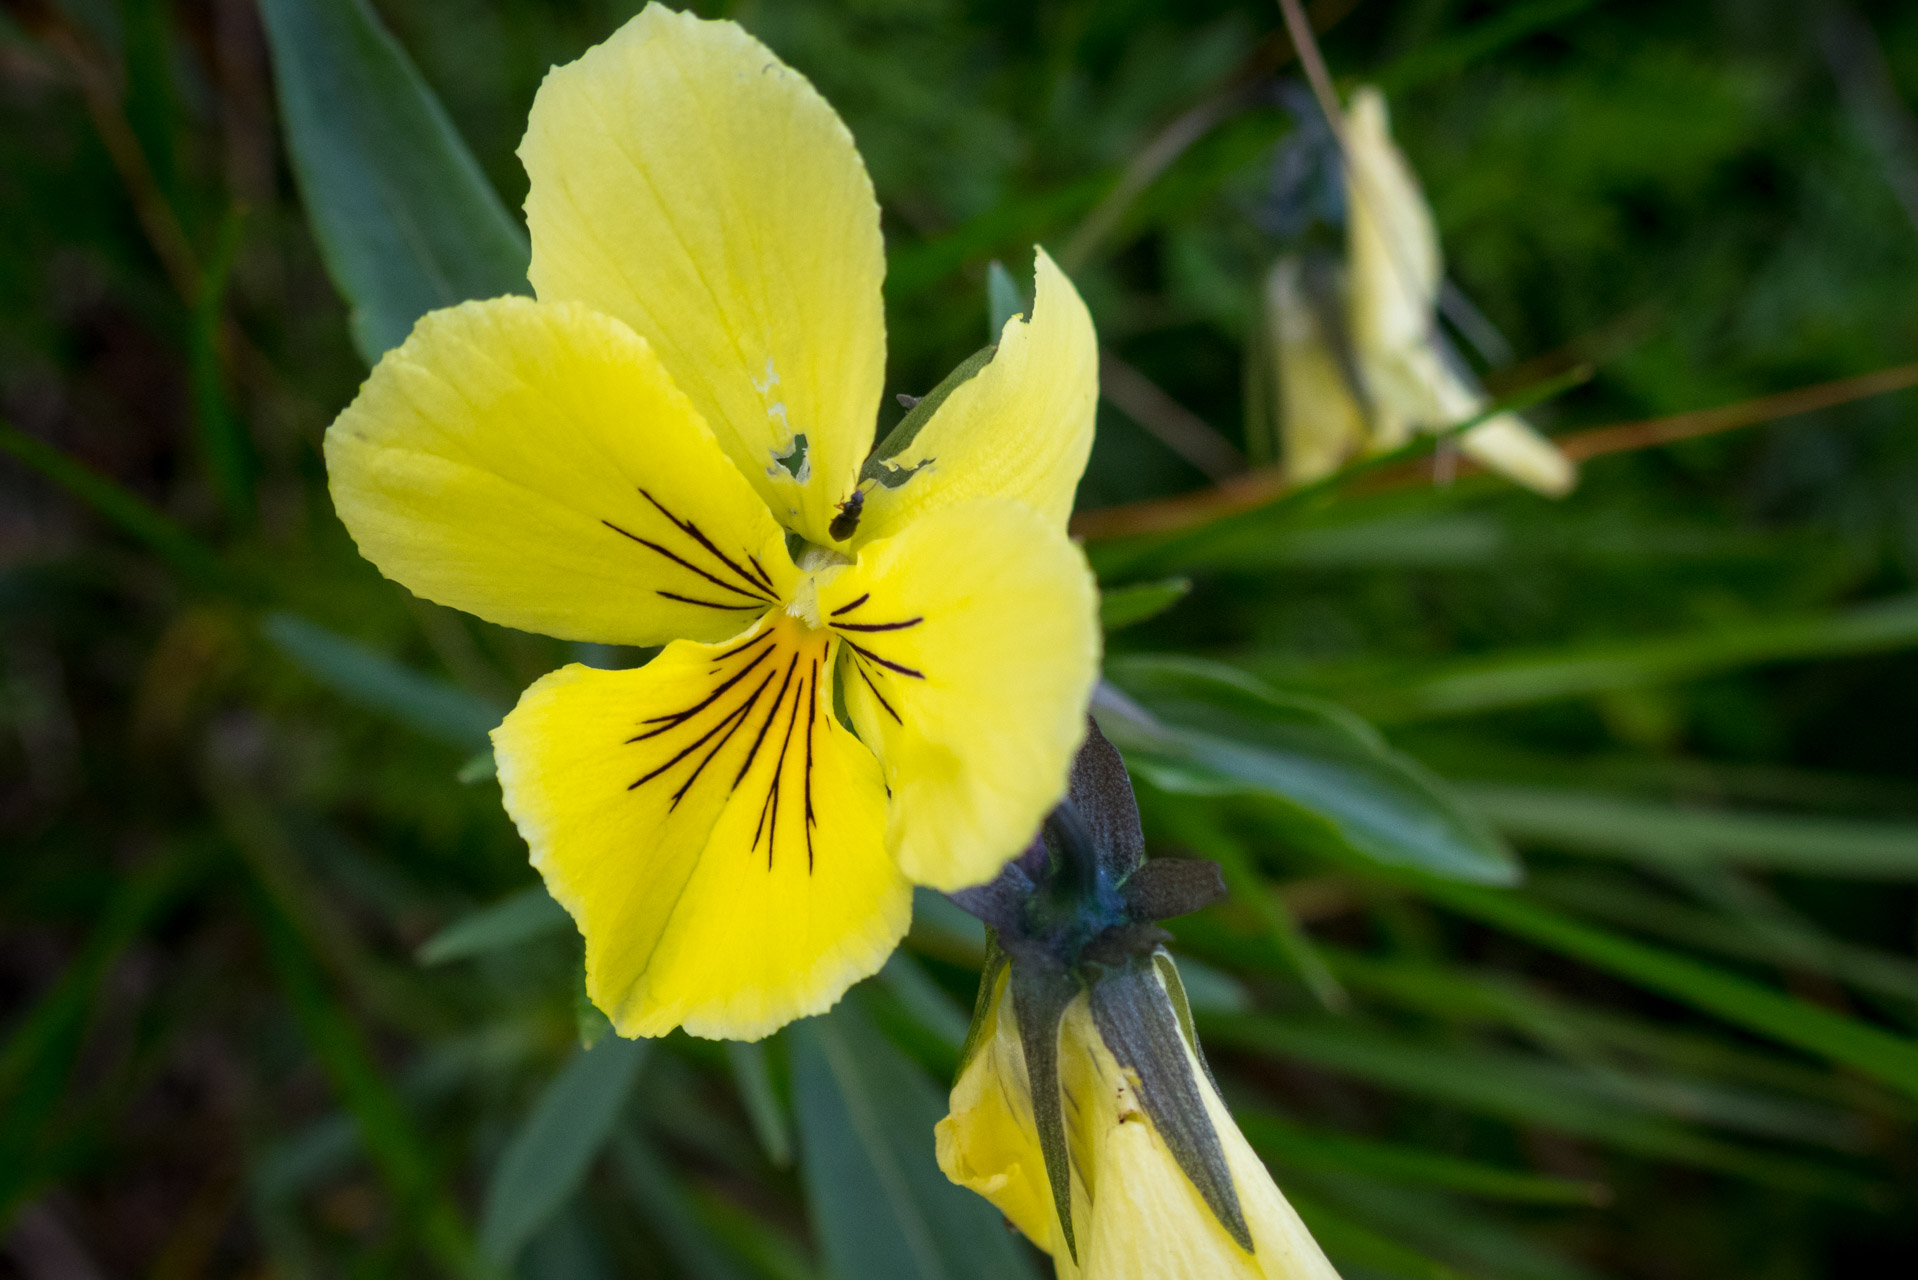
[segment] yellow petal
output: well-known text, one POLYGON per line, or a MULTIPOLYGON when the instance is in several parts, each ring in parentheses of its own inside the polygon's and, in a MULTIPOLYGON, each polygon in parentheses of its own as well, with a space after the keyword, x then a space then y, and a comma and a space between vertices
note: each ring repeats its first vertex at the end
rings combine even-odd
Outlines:
POLYGON ((995 356, 981 372, 952 393, 906 449, 888 461, 894 469, 912 473, 897 489, 878 484, 868 491, 860 530, 868 538, 884 537, 928 510, 972 498, 993 496, 1017 499, 1063 528, 1091 447, 1098 394, 1098 342, 1089 313, 1070 280, 1040 248, 1035 261, 1036 295, 1031 318, 1015 317, 1004 326, 995 356))
MULTIPOLYGON (((1402 445, 1414 430, 1437 431, 1481 412, 1486 402, 1443 354, 1434 310, 1442 275, 1440 249, 1433 218, 1408 163, 1391 140, 1386 105, 1378 89, 1367 86, 1356 92, 1347 120, 1348 166, 1349 307, 1353 348, 1372 403, 1371 449, 1382 452, 1402 445)), ((1509 414, 1492 418, 1460 439, 1460 450, 1489 468, 1547 495, 1561 496, 1574 486, 1577 472, 1568 458, 1521 419, 1509 414)))
POLYGON ((1275 378, 1286 474, 1293 484, 1308 483, 1332 474, 1368 446, 1366 417, 1337 355, 1333 335, 1326 332, 1328 316, 1321 312, 1303 285, 1303 263, 1294 255, 1276 261, 1267 276, 1264 299, 1275 378))
POLYGON ((1571 491, 1577 483, 1577 472, 1574 465, 1557 446, 1516 415, 1505 413, 1490 418, 1460 437, 1459 447, 1464 454, 1489 469, 1531 489, 1549 496, 1561 496, 1571 491))
POLYGON ((1058 1231, 1052 1197, 1033 1118, 1030 1089, 1007 990, 1009 970, 1001 968, 979 1048, 952 1088, 949 1114, 934 1127, 938 1164, 950 1180, 986 1198, 1032 1241, 1051 1252, 1058 1231))
POLYGON ((1434 325, 1433 311, 1442 272, 1437 231, 1414 174, 1391 139, 1385 101, 1377 89, 1367 86, 1355 93, 1346 121, 1346 195, 1351 278, 1350 307, 1354 343, 1362 352, 1401 349, 1425 340, 1434 325))
MULTIPOLYGON (((1411 430, 1438 431, 1482 413, 1488 399, 1471 386, 1440 350, 1433 338, 1399 351, 1376 353, 1362 365, 1374 403, 1373 450, 1385 450, 1404 443, 1411 430)), ((1458 449, 1491 470, 1549 496, 1562 496, 1576 486, 1576 468, 1560 450, 1516 414, 1504 413, 1490 418, 1458 438, 1458 449)))
POLYGON ((326 433, 325 452, 335 509, 367 559, 418 595, 506 625, 572 639, 645 645, 680 637, 719 638, 737 632, 789 590, 795 578, 780 530, 640 338, 618 321, 581 307, 510 298, 457 306, 424 316, 406 342, 383 357, 357 396, 326 433))
POLYGON ((1340 1280, 1338 1275, 1254 1153, 1189 1049, 1184 1053, 1203 1093, 1252 1237, 1252 1253, 1236 1245, 1181 1169, 1140 1103, 1134 1084, 1100 1039, 1083 997, 1065 1012, 1060 1078, 1068 1097, 1086 1101, 1076 1118, 1087 1139, 1088 1224, 1080 1229, 1080 1269, 1067 1257, 1058 1262, 1061 1280, 1086 1274, 1101 1280, 1340 1280))
POLYGON ((1084 996, 1068 1008, 1062 1032, 1061 1083, 1067 1098, 1076 1101, 1070 1134, 1074 1151, 1075 1221, 1079 1250, 1078 1266, 1063 1249, 1054 1249, 1060 1280, 1075 1280, 1082 1275, 1103 1280, 1337 1280, 1337 1274, 1238 1129, 1188 1046, 1187 1056, 1223 1149, 1254 1246, 1250 1254, 1233 1241, 1182 1171, 1140 1103, 1132 1075, 1121 1068, 1099 1037, 1084 996))
POLYGON ((865 545, 856 562, 819 587, 818 614, 844 641, 842 685, 855 727, 880 757, 891 794, 887 842, 905 875, 944 891, 982 882, 1025 846, 1065 789, 1070 761, 1084 734, 1084 715, 1098 667, 1097 593, 1083 556, 1055 522, 1014 501, 984 499, 932 510, 897 535, 865 545))
POLYGON ((881 286, 884 263, 877 202, 849 131, 808 81, 732 22, 708 22, 651 4, 604 43, 548 75, 536 97, 519 154, 531 179, 526 208, 532 244, 530 278, 540 298, 582 300, 623 320, 649 340, 735 462, 784 524, 824 546, 835 503, 847 498, 872 439, 885 363, 881 286), (796 434, 806 436, 805 461, 796 480, 777 459, 792 454, 796 434))
POLYGON ((1188 1045, 1186 1054, 1222 1147, 1255 1246, 1249 1254, 1232 1240, 1179 1167, 1138 1100, 1136 1079, 1121 1068, 1098 1034, 1084 995, 1069 1006, 1061 1029, 1060 1070, 1070 1159, 1077 1262, 1065 1244, 1046 1178, 1008 981, 1002 972, 977 1052, 953 1087, 949 1114, 935 1128, 939 1162, 949 1179, 984 1196, 1052 1257, 1060 1280, 1337 1280, 1336 1273, 1238 1129, 1188 1045))
POLYGON ((675 643, 644 668, 617 672, 570 665, 537 681, 493 735, 505 802, 553 896, 572 913, 586 940, 587 992, 624 1036, 659 1036, 677 1026, 702 1036, 750 1039, 831 1006, 851 983, 877 970, 907 928, 910 892, 884 849, 884 787, 873 755, 832 716, 831 665, 836 641, 780 611, 725 645, 675 643))

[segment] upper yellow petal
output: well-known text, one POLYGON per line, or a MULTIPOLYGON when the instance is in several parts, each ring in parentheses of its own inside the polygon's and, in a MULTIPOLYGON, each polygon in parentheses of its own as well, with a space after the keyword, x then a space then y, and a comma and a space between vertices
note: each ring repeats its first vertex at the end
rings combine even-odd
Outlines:
POLYGON ((424 316, 405 343, 383 356, 359 394, 326 433, 325 452, 334 507, 361 550, 381 571, 423 597, 511 626, 570 639, 648 645, 679 637, 719 638, 736 632, 789 590, 795 577, 779 528, 649 350, 623 323, 583 307, 508 298, 453 307, 424 316))
POLYGON ((541 299, 580 299, 624 320, 649 340, 731 456, 783 523, 823 546, 836 503, 848 497, 872 439, 886 362, 881 293, 884 259, 876 198, 849 131, 808 81, 732 22, 709 22, 653 4, 576 62, 551 71, 537 94, 519 153, 531 180, 526 209, 532 245, 530 279, 541 299), (803 466, 792 454, 799 435, 806 439, 803 466))
POLYGON ((1035 258, 1036 297, 1031 318, 1017 317, 1007 321, 990 364, 954 391, 904 451, 887 461, 893 469, 912 472, 896 489, 878 483, 867 492, 860 533, 867 539, 887 536, 929 509, 989 495, 1019 500, 1063 528, 1091 448, 1098 395, 1098 342, 1091 318, 1074 285, 1041 248, 1035 258))
POLYGON ((536 682, 493 735, 505 802, 553 896, 570 911, 586 939, 587 992, 623 1035, 660 1036, 677 1026, 702 1036, 751 1039, 831 1006, 851 983, 877 970, 908 927, 911 893, 884 848, 884 785, 872 754, 832 716, 832 638, 779 611, 724 646, 676 642, 644 668, 616 672, 571 665, 536 682))
POLYGON ((853 723, 879 756, 892 795, 887 840, 903 872, 916 882, 947 891, 985 881, 1029 842, 1045 815, 1064 793, 1071 759, 1084 735, 1084 714, 1097 673, 1100 643, 1096 588, 1082 554, 1055 523, 1016 501, 983 499, 932 510, 897 534, 863 546, 856 562, 818 588, 818 614, 845 642, 842 683, 853 723))

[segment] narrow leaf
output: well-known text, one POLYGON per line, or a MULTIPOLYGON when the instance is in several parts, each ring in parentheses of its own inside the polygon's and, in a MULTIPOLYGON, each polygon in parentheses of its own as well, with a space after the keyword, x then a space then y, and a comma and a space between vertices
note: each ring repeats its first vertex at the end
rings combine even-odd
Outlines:
POLYGON ((1255 1248, 1234 1182, 1192 1065, 1174 1006, 1149 965, 1095 982, 1090 993, 1090 1009, 1100 1036, 1119 1064, 1135 1079, 1139 1098, 1157 1134, 1185 1176, 1199 1192, 1221 1226, 1248 1252, 1255 1248))
POLYGON ((1200 1033, 1215 1048, 1225 1046, 1299 1059, 1401 1092, 1442 1102, 1521 1125, 1546 1127, 1644 1156, 1719 1172, 1770 1185, 1853 1203, 1873 1203, 1880 1188, 1844 1169, 1825 1162, 1785 1157, 1729 1142, 1660 1116, 1620 1105, 1619 1097, 1584 1086, 1570 1069, 1541 1058, 1434 1044, 1345 1020, 1264 1017, 1259 1014, 1199 1014, 1200 1033))
POLYGON ((990 341, 997 342, 1006 324, 1016 315, 1029 314, 1030 308, 1020 287, 1004 264, 996 258, 987 263, 988 316, 990 341))
POLYGON ((227 567, 214 551, 181 526, 114 481, 9 424, 0 421, 0 449, 68 491, 123 532, 161 556, 176 571, 201 586, 239 595, 258 595, 257 589, 227 567))
POLYGON ((508 1268, 521 1248, 566 1203, 611 1134, 652 1042, 606 1035, 592 1048, 579 1051, 547 1086, 506 1147, 488 1185, 479 1235, 481 1254, 495 1265, 508 1268))
POLYGON ((351 702, 391 718, 423 734, 453 746, 469 748, 484 745, 492 728, 500 722, 505 710, 477 696, 403 666, 339 634, 290 613, 274 611, 262 621, 262 631, 271 642, 310 675, 351 702))
POLYGON ((1760 663, 1893 651, 1918 646, 1918 594, 1905 594, 1834 613, 1806 618, 1750 619, 1701 631, 1636 640, 1503 655, 1454 663, 1412 681, 1357 692, 1367 714, 1396 722, 1469 714, 1588 695, 1604 691, 1664 684, 1760 663))
POLYGON ((950 1183, 936 1165, 929 1134, 944 1111, 943 1099, 930 1081, 876 1032, 850 1000, 827 1015, 797 1023, 789 1031, 802 1160, 812 1221, 830 1274, 837 1280, 1037 1280, 1034 1268, 988 1202, 950 1183))
POLYGON ((1121 692, 1117 697, 1103 685, 1094 703, 1099 723, 1143 779, 1166 792, 1199 795, 1253 794, 1279 801, 1300 819, 1302 837, 1372 862, 1484 883, 1511 883, 1519 870, 1504 844, 1428 770, 1390 749, 1363 721, 1331 703, 1279 692, 1234 669, 1193 659, 1141 657, 1110 661, 1107 674, 1121 692))
POLYGON ((614 1137, 612 1147, 613 1162, 630 1197, 641 1209, 652 1229, 676 1265, 679 1273, 696 1280, 745 1280, 745 1273, 718 1239, 710 1232, 686 1190, 683 1175, 671 1168, 648 1140, 624 1130, 614 1137))
POLYGON ((1455 1157, 1416 1146, 1361 1138, 1338 1132, 1304 1127, 1270 1112, 1240 1107, 1233 1114, 1248 1140, 1264 1161, 1296 1168, 1357 1173, 1388 1180, 1436 1187, 1491 1199, 1528 1203, 1600 1206, 1610 1202, 1611 1192, 1603 1183, 1556 1178, 1455 1157))
POLYGON ((365 0, 264 0, 262 7, 287 145, 304 203, 328 271, 351 308, 353 341, 368 364, 404 339, 419 315, 470 299, 527 292, 528 247, 524 233, 504 207, 429 87, 365 0))
POLYGON ((256 917, 266 942, 268 955, 308 1042, 355 1121, 363 1144, 402 1213, 411 1223, 441 1271, 453 1278, 469 1276, 476 1260, 474 1242, 458 1210, 440 1184, 430 1148, 401 1107, 360 1030, 329 991, 295 928, 264 891, 255 895, 256 917))
POLYGON ((436 933, 417 949, 416 958, 423 965, 438 965, 506 948, 559 931, 571 924, 570 918, 541 885, 534 885, 466 916, 436 933))
POLYGON ((727 1041, 726 1046, 728 1060, 735 1085, 757 1138, 771 1163, 780 1168, 790 1167, 793 1159, 791 1132, 785 1109, 774 1090, 766 1056, 765 1042, 727 1041))
POLYGON ((1830 876, 1918 879, 1918 824, 1807 817, 1779 813, 1679 807, 1595 790, 1477 783, 1457 787, 1491 823, 1510 838, 1579 852, 1618 855, 1653 862, 1710 862, 1830 876))
POLYGON ((1174 606, 1190 592, 1192 584, 1189 578, 1175 577, 1156 581, 1132 584, 1101 590, 1100 617, 1103 629, 1109 633, 1153 618, 1174 606))
POLYGON ((1361 1274, 1393 1277, 1399 1280, 1469 1280, 1466 1276, 1451 1267, 1385 1237, 1317 1201, 1294 1194, 1289 1198, 1309 1229, 1328 1254, 1342 1266, 1358 1270, 1361 1274))
POLYGON ((1515 894, 1433 881, 1425 890, 1443 905, 1667 995, 1747 1029, 1853 1068, 1918 1097, 1918 1043, 1673 953, 1573 920, 1515 894))

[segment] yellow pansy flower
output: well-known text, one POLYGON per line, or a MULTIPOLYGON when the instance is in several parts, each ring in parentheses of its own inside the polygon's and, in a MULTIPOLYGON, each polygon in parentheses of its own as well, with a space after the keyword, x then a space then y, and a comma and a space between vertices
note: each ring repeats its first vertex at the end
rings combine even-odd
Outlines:
MULTIPOLYGON (((1085 993, 1066 1006, 1059 1028, 1058 1070, 1070 1163, 1074 1247, 1068 1247, 1054 1203, 1033 1113, 1033 1101, 1007 967, 1002 969, 975 1032, 975 1048, 952 1091, 950 1114, 935 1127, 939 1165, 951 1180, 987 1198, 1021 1231, 1051 1255, 1060 1280, 1337 1280, 1337 1273, 1237 1128, 1189 1042, 1181 1040, 1188 1071, 1197 1084, 1233 1186, 1249 1250, 1224 1225, 1179 1163, 1142 1102, 1139 1074, 1122 1066, 1100 1033, 1085 993)), ((1163 988, 1170 959, 1160 953, 1154 980, 1163 988)))
POLYGON ((830 1006, 850 983, 876 970, 907 928, 912 882, 950 890, 987 880, 1026 842, 1063 791, 1099 659, 1095 586, 1063 524, 1090 446, 1096 395, 1097 338, 1073 285, 1040 251, 1033 313, 1007 322, 992 360, 944 399, 895 457, 868 464, 885 366, 879 207, 849 131, 809 83, 738 27, 650 6, 605 42, 544 80, 519 153, 529 175, 532 298, 472 302, 425 316, 326 433, 334 504, 364 555, 416 594, 505 625, 572 640, 665 648, 644 667, 617 672, 570 665, 535 682, 493 735, 504 801, 548 887, 585 934, 588 993, 622 1034, 753 1037, 830 1006))
MULTIPOLYGON (((1358 453, 1388 451, 1406 443, 1415 431, 1440 431, 1481 413, 1489 401, 1465 375, 1438 335, 1437 302, 1444 274, 1436 226, 1413 171, 1392 139, 1384 96, 1367 85, 1356 92, 1345 118, 1342 154, 1347 254, 1344 263, 1314 263, 1293 254, 1279 259, 1267 276, 1264 300, 1270 356, 1279 378, 1277 408, 1289 477, 1300 484, 1329 475, 1358 453)), ((1560 496, 1574 488, 1577 470, 1558 448, 1515 413, 1498 413, 1466 432, 1456 441, 1460 452, 1493 471, 1547 495, 1560 496)))

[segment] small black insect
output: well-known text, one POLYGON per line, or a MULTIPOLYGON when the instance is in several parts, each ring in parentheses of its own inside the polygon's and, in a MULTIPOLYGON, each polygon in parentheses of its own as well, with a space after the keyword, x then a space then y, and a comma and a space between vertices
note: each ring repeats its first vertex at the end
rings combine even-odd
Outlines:
POLYGON ((848 499, 838 505, 839 511, 829 525, 829 534, 836 541, 844 541, 851 537, 856 530, 862 513, 865 494, 863 489, 855 489, 848 499))

